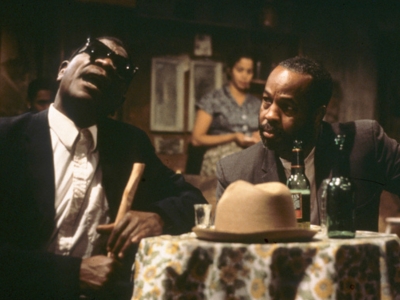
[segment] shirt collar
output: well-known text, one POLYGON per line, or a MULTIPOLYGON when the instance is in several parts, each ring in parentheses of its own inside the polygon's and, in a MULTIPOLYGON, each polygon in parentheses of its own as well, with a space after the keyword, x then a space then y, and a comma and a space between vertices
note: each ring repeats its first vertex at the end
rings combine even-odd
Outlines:
MULTIPOLYGON (((65 147, 70 151, 72 151, 74 144, 76 139, 79 134, 80 128, 76 126, 74 122, 65 115, 56 109, 53 104, 51 104, 49 110, 48 118, 50 127, 54 132, 65 147)), ((88 129, 91 132, 93 140, 93 147, 92 151, 96 150, 97 144, 97 134, 98 130, 97 125, 93 125, 86 129, 88 129)))
POLYGON ((226 97, 232 100, 236 105, 240 106, 245 106, 243 105, 247 102, 248 94, 248 93, 245 94, 245 98, 242 104, 240 105, 237 102, 233 96, 232 97, 231 90, 229 84, 229 83, 225 85, 224 84, 223 89, 224 93, 226 97))

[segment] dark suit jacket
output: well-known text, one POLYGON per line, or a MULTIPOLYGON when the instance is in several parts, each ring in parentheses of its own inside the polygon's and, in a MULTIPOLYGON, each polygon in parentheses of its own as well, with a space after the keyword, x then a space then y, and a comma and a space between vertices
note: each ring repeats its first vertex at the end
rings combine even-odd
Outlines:
MULTIPOLYGON (((355 184, 356 192, 356 229, 378 231, 379 204, 380 196, 383 189, 400 196, 400 146, 395 140, 388 138, 381 127, 375 121, 363 120, 354 122, 329 124, 324 122, 316 146, 314 163, 316 184, 317 190, 323 179, 328 178, 335 161, 335 152, 334 138, 339 132, 346 135, 346 142, 349 161, 349 168, 350 176, 355 184)), ((263 147, 261 142, 251 147, 222 159, 217 163, 217 175, 218 179, 217 194, 217 199, 219 199, 226 187, 231 183, 240 179, 256 184, 264 182, 275 181, 286 183, 286 177, 281 162, 275 153, 263 147)))
MULTIPOLYGON (((2 222, 0 234, 0 299, 73 299, 78 293, 78 278, 81 259, 45 253, 45 248, 54 228, 54 194, 55 196, 53 158, 47 113, 45 111, 37 114, 25 114, 17 117, 0 119, 0 218, 2 222)), ((157 212, 165 222, 164 233, 178 234, 190 231, 194 224, 194 216, 193 203, 207 203, 200 191, 189 184, 182 177, 163 165, 156 155, 150 141, 145 133, 136 127, 109 119, 104 119, 98 125, 98 146, 102 176, 102 183, 109 203, 111 219, 115 218, 123 192, 134 162, 144 162, 146 167, 136 193, 132 209, 157 212)))

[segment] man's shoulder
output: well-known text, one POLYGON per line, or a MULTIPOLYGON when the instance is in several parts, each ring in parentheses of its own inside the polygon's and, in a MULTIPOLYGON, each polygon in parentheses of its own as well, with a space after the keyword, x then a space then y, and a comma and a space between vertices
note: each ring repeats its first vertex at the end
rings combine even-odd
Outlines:
POLYGON ((134 158, 142 158, 150 156, 153 154, 154 150, 152 143, 148 136, 144 131, 133 125, 112 119, 104 119, 98 122, 98 147, 102 156, 108 156, 122 160, 134 158))
POLYGON ((226 158, 233 157, 241 158, 249 156, 253 157, 256 154, 264 152, 265 149, 261 141, 241 151, 235 153, 226 157, 226 158))
POLYGON ((352 121, 344 122, 325 123, 332 127, 334 129, 347 128, 352 126, 358 129, 370 129, 371 127, 380 126, 378 122, 376 120, 368 119, 359 119, 361 120, 356 120, 352 121))
POLYGON ((13 132, 25 130, 28 126, 29 122, 31 122, 32 118, 34 115, 32 113, 28 112, 17 116, 7 117, 1 117, 0 120, 0 134, 4 134, 13 131, 15 131, 13 132))
POLYGON ((131 124, 109 118, 108 118, 101 120, 98 124, 99 130, 103 130, 111 133, 119 135, 138 136, 147 136, 147 134, 141 129, 131 124))
POLYGON ((14 116, 12 116, 0 117, 0 125, 4 125, 13 124, 17 123, 22 122, 25 120, 28 120, 32 118, 33 114, 29 112, 27 112, 20 115, 14 116))
POLYGON ((371 134, 375 131, 379 131, 383 130, 379 123, 375 120, 369 119, 363 119, 359 120, 345 122, 327 123, 326 126, 330 126, 335 134, 345 134, 354 135, 358 137, 371 134))
POLYGON ((226 157, 220 160, 217 164, 217 176, 223 185, 227 186, 230 183, 240 179, 245 180, 251 182, 259 182, 262 175, 262 167, 266 161, 264 160, 269 160, 269 155, 272 152, 265 148, 261 142, 260 142, 246 149, 226 157))
POLYGON ((325 138, 330 137, 333 141, 333 136, 338 134, 346 136, 346 143, 350 144, 356 153, 374 151, 375 143, 381 141, 385 138, 384 130, 377 121, 369 119, 364 119, 347 122, 326 124, 331 128, 326 131, 325 138))
POLYGON ((243 150, 227 156, 223 158, 220 160, 220 164, 224 166, 239 166, 243 165, 248 166, 249 164, 253 164, 257 162, 257 158, 262 157, 265 150, 261 141, 258 143, 250 147, 243 150))

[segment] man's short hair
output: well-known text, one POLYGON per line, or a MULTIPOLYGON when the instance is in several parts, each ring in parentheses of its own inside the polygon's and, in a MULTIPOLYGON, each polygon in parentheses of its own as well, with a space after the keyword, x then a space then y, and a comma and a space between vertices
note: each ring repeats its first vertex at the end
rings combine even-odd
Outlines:
POLYGON ((46 78, 39 78, 30 82, 29 84, 27 93, 28 101, 32 103, 38 92, 38 91, 43 90, 50 90, 52 94, 54 94, 56 89, 56 85, 54 81, 50 79, 46 78))
POLYGON ((294 72, 302 74, 306 74, 310 75, 313 79, 308 92, 307 93, 307 97, 309 97, 312 103, 312 108, 317 108, 328 105, 332 95, 332 80, 331 76, 327 70, 319 63, 312 59, 305 57, 296 56, 281 62, 279 65, 294 72))

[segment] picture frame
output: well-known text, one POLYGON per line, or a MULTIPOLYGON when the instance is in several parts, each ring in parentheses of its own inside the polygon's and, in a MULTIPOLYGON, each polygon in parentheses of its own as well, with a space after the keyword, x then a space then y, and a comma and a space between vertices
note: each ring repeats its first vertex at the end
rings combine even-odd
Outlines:
POLYGON ((152 60, 151 87, 150 130, 154 131, 169 132, 182 132, 185 130, 184 125, 184 79, 185 74, 188 70, 188 65, 189 61, 188 57, 154 57, 152 60))
POLYGON ((213 90, 221 88, 223 84, 223 63, 221 62, 209 60, 191 60, 189 68, 190 72, 189 79, 189 92, 188 115, 188 131, 192 131, 194 125, 196 112, 195 105, 202 97, 213 90))
POLYGON ((182 138, 176 137, 172 137, 154 136, 154 144, 155 150, 157 154, 165 154, 170 155, 183 154, 184 152, 184 139, 182 138))

